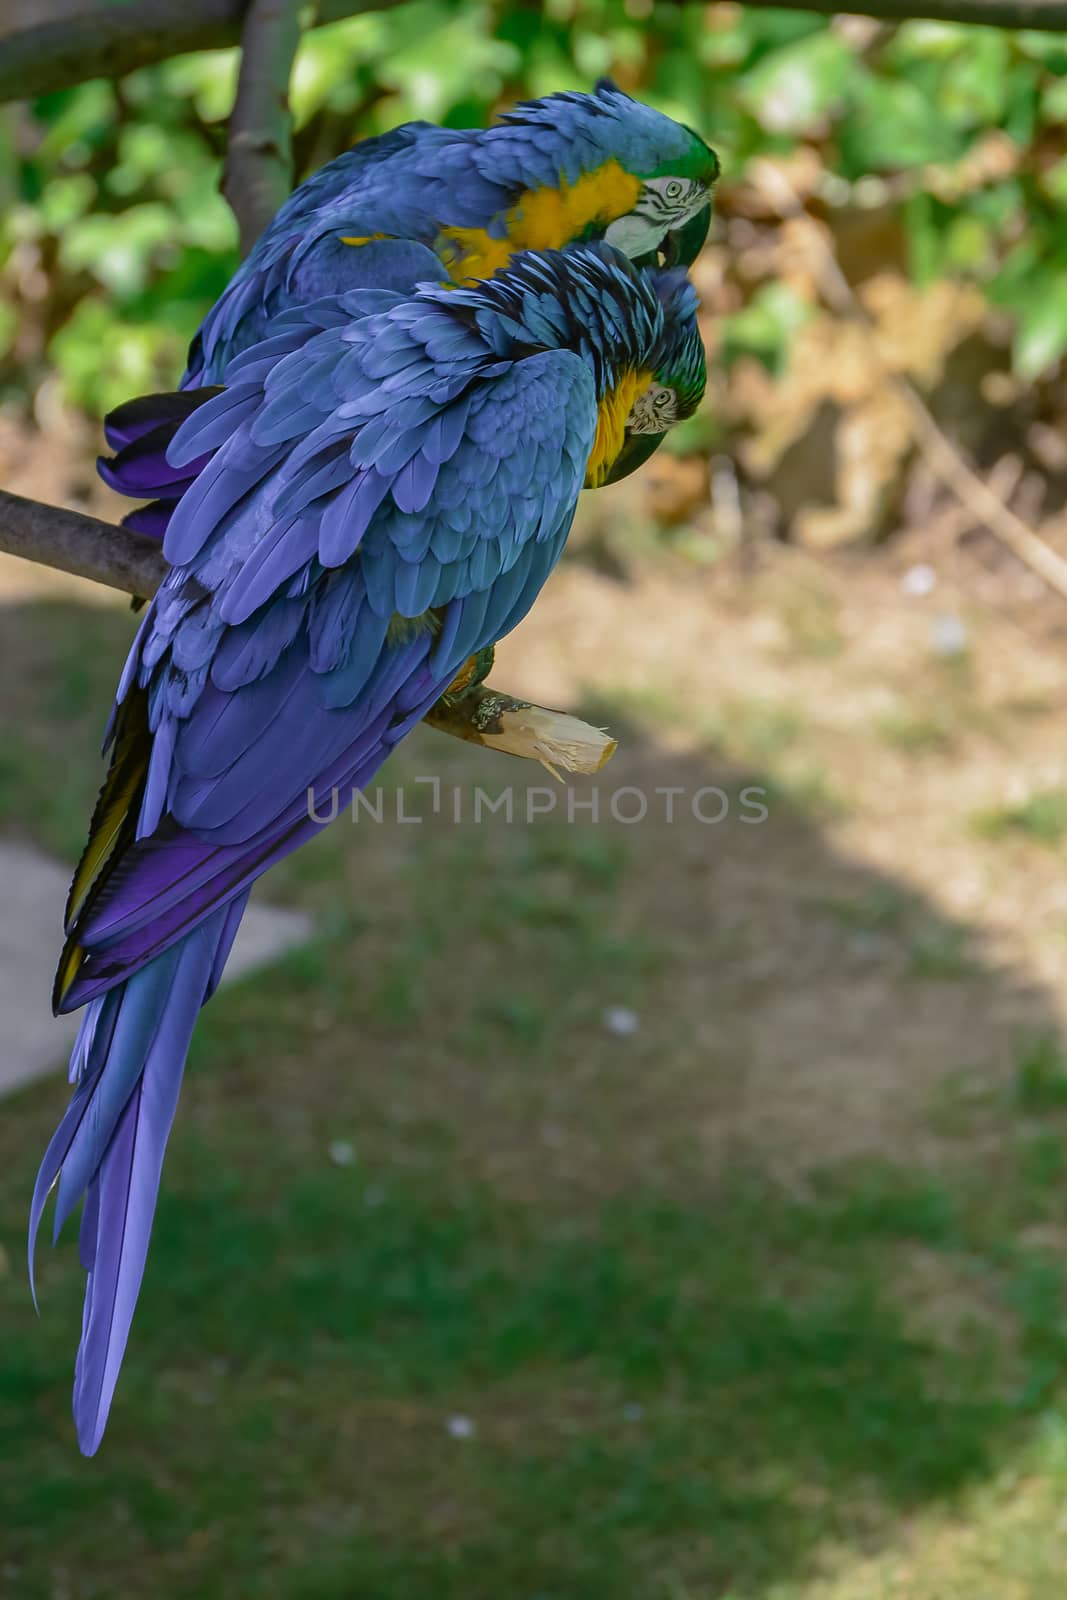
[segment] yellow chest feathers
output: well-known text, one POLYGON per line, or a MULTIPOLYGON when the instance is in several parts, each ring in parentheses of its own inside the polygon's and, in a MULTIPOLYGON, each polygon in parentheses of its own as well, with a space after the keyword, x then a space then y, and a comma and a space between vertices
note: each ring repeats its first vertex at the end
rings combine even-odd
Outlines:
POLYGON ((528 249, 558 249, 574 241, 592 226, 602 227, 634 209, 641 191, 641 182, 613 159, 571 184, 562 179, 558 188, 549 187, 526 191, 505 215, 506 238, 492 238, 486 229, 449 227, 441 231, 436 247, 455 281, 466 282, 487 278, 506 265, 515 252, 528 249))
POLYGON ((585 487, 600 487, 618 457, 624 441, 626 420, 633 409, 636 399, 648 388, 654 374, 646 371, 624 373, 614 388, 601 399, 598 409, 597 424, 593 448, 587 462, 585 487))

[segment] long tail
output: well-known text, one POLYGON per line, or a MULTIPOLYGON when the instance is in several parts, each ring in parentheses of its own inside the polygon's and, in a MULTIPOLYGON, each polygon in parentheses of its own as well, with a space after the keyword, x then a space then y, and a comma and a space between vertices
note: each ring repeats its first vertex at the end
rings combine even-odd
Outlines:
POLYGON ((87 1007, 71 1059, 71 1078, 78 1083, 72 1101, 44 1156, 33 1195, 29 1235, 31 1284, 35 1241, 48 1194, 58 1179, 54 1239, 84 1193, 85 1200, 79 1236, 81 1263, 88 1273, 81 1340, 75 1371, 73 1407, 80 1448, 85 1455, 95 1454, 103 1435, 141 1283, 158 1192, 163 1157, 175 1110, 191 1034, 199 1009, 216 987, 248 896, 243 895, 221 907, 181 941, 87 1007))

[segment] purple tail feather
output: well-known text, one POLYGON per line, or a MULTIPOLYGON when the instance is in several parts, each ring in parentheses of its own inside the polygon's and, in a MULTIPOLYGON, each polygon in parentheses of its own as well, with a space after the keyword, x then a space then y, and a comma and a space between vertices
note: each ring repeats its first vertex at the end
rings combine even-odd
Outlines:
POLYGON ((110 487, 135 499, 149 499, 151 503, 126 514, 121 525, 161 541, 178 500, 194 480, 207 458, 201 458, 178 470, 169 466, 165 454, 177 429, 201 405, 221 391, 215 387, 137 397, 112 411, 104 420, 105 435, 116 456, 98 458, 98 473, 110 487))
POLYGON ((122 519, 121 525, 162 543, 177 502, 157 499, 126 514, 122 519))
POLYGON ((165 1148, 175 1112, 189 1041, 199 1009, 218 983, 247 895, 218 909, 184 939, 88 1006, 72 1057, 72 1073, 78 1084, 70 1105, 44 1156, 32 1200, 29 1241, 31 1277, 36 1236, 48 1194, 58 1179, 55 1235, 84 1193, 85 1199, 79 1237, 80 1258, 88 1274, 81 1339, 75 1371, 73 1406, 80 1449, 92 1456, 101 1442, 122 1361, 144 1269, 165 1148))

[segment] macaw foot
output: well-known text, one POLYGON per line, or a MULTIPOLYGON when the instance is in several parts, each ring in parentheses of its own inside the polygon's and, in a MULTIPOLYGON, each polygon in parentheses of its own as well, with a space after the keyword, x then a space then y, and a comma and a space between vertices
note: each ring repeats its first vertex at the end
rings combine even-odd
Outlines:
POLYGON ((495 646, 490 645, 470 657, 444 693, 426 714, 425 721, 431 726, 461 739, 538 762, 559 779, 559 767, 571 772, 593 773, 599 770, 615 751, 616 742, 607 734, 563 713, 539 707, 494 690, 484 681, 494 665, 495 646))
POLYGON ((495 656, 495 645, 488 645, 469 658, 441 698, 447 702, 476 688, 485 680, 492 668, 495 656))

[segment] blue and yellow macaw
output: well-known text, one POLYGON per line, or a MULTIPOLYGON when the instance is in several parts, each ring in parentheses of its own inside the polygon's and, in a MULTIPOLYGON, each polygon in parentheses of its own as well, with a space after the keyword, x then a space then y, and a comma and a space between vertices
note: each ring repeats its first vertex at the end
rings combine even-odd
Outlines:
MULTIPOLYGON (((607 79, 592 94, 565 92, 518 105, 487 130, 451 130, 416 121, 360 143, 305 180, 282 207, 205 319, 193 340, 182 388, 193 390, 216 384, 234 356, 263 337, 278 313, 318 298, 361 287, 412 293, 420 282, 476 283, 507 265, 516 251, 557 249, 602 238, 642 267, 691 265, 706 239, 719 163, 715 153, 694 131, 626 95, 607 79)), ((168 482, 152 502, 127 514, 125 525, 152 537, 163 538, 177 491, 168 482)), ((654 451, 661 435, 629 434, 627 456, 613 469, 617 477, 633 470, 654 451)), ((106 460, 100 471, 117 489, 133 492, 130 483, 116 483, 106 460)), ((111 447, 121 449, 126 439, 109 430, 111 447)), ((157 490, 147 483, 141 498, 151 498, 157 490)))
POLYGON ((361 286, 410 291, 420 280, 468 283, 492 276, 518 251, 560 249, 573 243, 604 239, 641 265, 691 265, 707 236, 713 185, 720 171, 716 155, 694 131, 629 97, 606 79, 591 94, 568 92, 517 105, 489 129, 451 130, 416 121, 355 145, 301 184, 277 214, 202 325, 190 352, 188 385, 214 384, 232 356, 261 336, 271 317, 288 306, 361 286))
POLYGON ((695 409, 705 384, 695 298, 683 271, 639 271, 611 245, 593 244, 561 252, 517 253, 490 280, 459 288, 425 283, 412 294, 359 288, 286 309, 222 372, 223 387, 131 402, 110 419, 112 438, 125 438, 111 476, 131 494, 177 493, 163 548, 172 569, 145 614, 120 682, 108 736, 112 760, 70 894, 54 1003, 60 1012, 86 1006, 70 1069, 77 1089, 39 1170, 31 1209, 30 1256, 50 1188, 57 1184, 55 1234, 84 1195, 79 1247, 88 1278, 73 1398, 80 1447, 91 1455, 101 1441, 142 1277, 165 1149, 195 1017, 217 985, 254 879, 317 831, 308 794, 350 800, 478 652, 511 630, 527 612, 560 555, 581 488, 608 479, 633 438, 656 438, 695 409))

